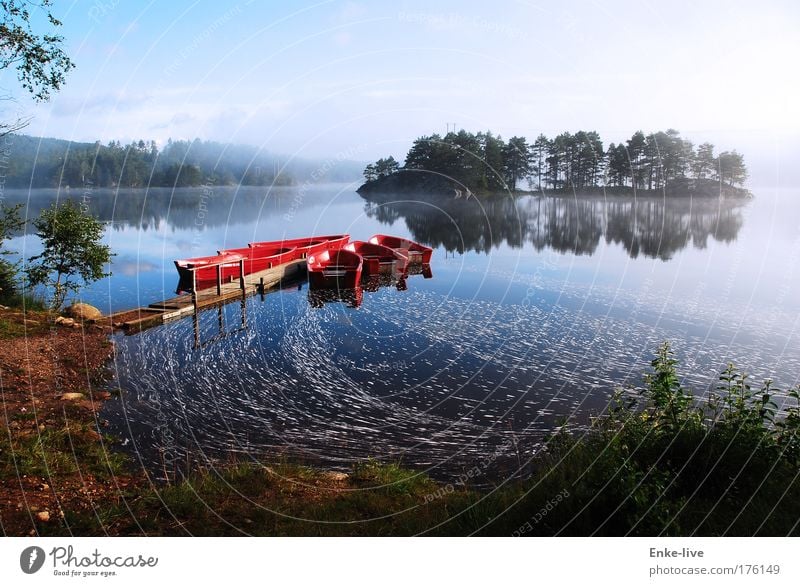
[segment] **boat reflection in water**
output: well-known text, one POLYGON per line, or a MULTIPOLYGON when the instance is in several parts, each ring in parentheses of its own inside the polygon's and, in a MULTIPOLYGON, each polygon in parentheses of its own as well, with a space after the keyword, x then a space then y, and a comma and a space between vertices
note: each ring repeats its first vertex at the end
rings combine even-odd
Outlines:
POLYGON ((310 306, 314 308, 321 308, 328 303, 342 303, 346 306, 352 308, 356 308, 362 305, 364 289, 360 286, 350 289, 323 288, 321 289, 310 289, 308 293, 308 301, 310 306))
POLYGON ((408 287, 408 278, 412 276, 421 275, 426 279, 432 278, 433 274, 430 265, 416 264, 405 265, 402 270, 394 270, 389 273, 380 273, 362 277, 358 286, 354 288, 318 287, 310 286, 308 293, 308 300, 311 307, 321 308, 328 303, 342 303, 349 308, 357 308, 362 304, 364 292, 373 293, 377 292, 382 288, 394 287, 399 291, 406 291, 408 287))

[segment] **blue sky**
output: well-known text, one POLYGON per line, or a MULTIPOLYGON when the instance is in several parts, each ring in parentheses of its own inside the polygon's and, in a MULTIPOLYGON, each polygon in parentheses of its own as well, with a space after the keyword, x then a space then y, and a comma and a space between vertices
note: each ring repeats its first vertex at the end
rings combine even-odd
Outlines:
POLYGON ((796 144, 800 121, 797 103, 800 86, 800 7, 793 1, 729 2, 415 2, 302 2, 214 1, 132 2, 99 0, 56 3, 67 50, 77 65, 63 90, 45 105, 28 102, 7 71, 0 74, 0 87, 17 95, 19 107, 34 116, 27 133, 81 140, 200 138, 260 145, 269 151, 308 156, 344 155, 363 160, 386 154, 402 156, 415 136, 445 131, 447 122, 472 131, 491 129, 505 137, 596 128, 608 142, 627 137, 634 131, 676 128, 697 141, 708 139, 725 148, 767 148, 796 144))

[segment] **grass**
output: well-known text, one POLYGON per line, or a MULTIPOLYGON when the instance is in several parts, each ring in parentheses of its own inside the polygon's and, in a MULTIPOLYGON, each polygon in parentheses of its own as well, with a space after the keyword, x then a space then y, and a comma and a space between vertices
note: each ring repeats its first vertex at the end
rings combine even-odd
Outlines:
POLYGON ((49 306, 41 295, 29 294, 31 293, 22 294, 17 292, 13 292, 0 298, 0 304, 10 307, 35 312, 45 312, 49 310, 49 306))
POLYGON ((35 315, 28 314, 29 321, 22 323, 16 320, 8 320, 0 317, 0 339, 7 340, 18 338, 23 338, 48 333, 50 326, 45 315, 35 315))
POLYGON ((19 308, 0 315, 0 339, 6 340, 15 338, 32 336, 47 333, 51 325, 52 315, 45 311, 28 307, 24 309, 19 308))
MULTIPOLYGON (((67 429, 49 429, 24 435, 17 435, 11 439, 5 433, 0 439, 0 478, 19 477, 25 476, 40 477, 62 476, 76 473, 91 474, 100 479, 109 479, 126 472, 127 457, 107 449, 97 438, 97 433, 87 424, 76 424, 67 429)), ((17 415, 15 419, 23 419, 27 414, 17 415)))

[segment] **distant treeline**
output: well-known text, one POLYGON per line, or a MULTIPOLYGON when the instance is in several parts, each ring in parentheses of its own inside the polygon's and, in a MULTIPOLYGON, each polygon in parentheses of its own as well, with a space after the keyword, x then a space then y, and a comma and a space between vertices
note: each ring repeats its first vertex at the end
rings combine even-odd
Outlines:
POLYGON ((383 183, 387 188, 402 187, 404 183, 438 188, 444 185, 476 192, 492 192, 518 189, 519 182, 526 181, 531 189, 549 190, 580 189, 598 187, 627 187, 652 190, 696 180, 703 182, 714 181, 731 187, 743 184, 748 175, 742 155, 735 151, 724 151, 715 156, 714 145, 706 142, 696 148, 674 129, 647 134, 637 130, 625 143, 611 144, 605 149, 599 134, 594 131, 565 132, 551 139, 542 134, 531 144, 525 137, 515 136, 506 141, 488 131, 475 134, 463 130, 442 136, 435 134, 415 139, 402 167, 392 156, 368 165, 364 172, 367 188, 383 183))
POLYGON ((341 160, 318 162, 277 156, 248 145, 233 145, 201 140, 169 140, 160 150, 154 141, 139 140, 126 145, 114 140, 108 143, 81 143, 58 139, 11 135, 5 137, 0 160, 0 174, 4 175, 6 187, 17 188, 68 187, 186 187, 212 183, 216 185, 288 185, 312 176, 314 180, 339 181, 354 180, 361 168, 351 161, 341 160))

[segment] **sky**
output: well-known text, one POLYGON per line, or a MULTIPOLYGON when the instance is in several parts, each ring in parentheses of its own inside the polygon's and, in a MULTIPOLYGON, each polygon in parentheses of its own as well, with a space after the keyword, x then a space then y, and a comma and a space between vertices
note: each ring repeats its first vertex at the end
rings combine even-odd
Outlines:
POLYGON ((76 65, 62 90, 42 105, 29 101, 9 70, 0 73, 0 88, 17 98, 12 107, 33 117, 27 134, 91 141, 196 138, 257 145, 268 151, 301 156, 370 160, 390 154, 401 160, 414 138, 452 128, 534 137, 582 129, 599 131, 606 143, 623 140, 639 129, 647 131, 675 128, 697 143, 709 140, 722 149, 739 148, 764 174, 790 172, 792 157, 800 152, 800 4, 794 1, 694 2, 619 1, 589 2, 479 1, 320 2, 220 1, 123 2, 119 0, 56 1, 54 12, 63 22, 64 47, 76 65))

